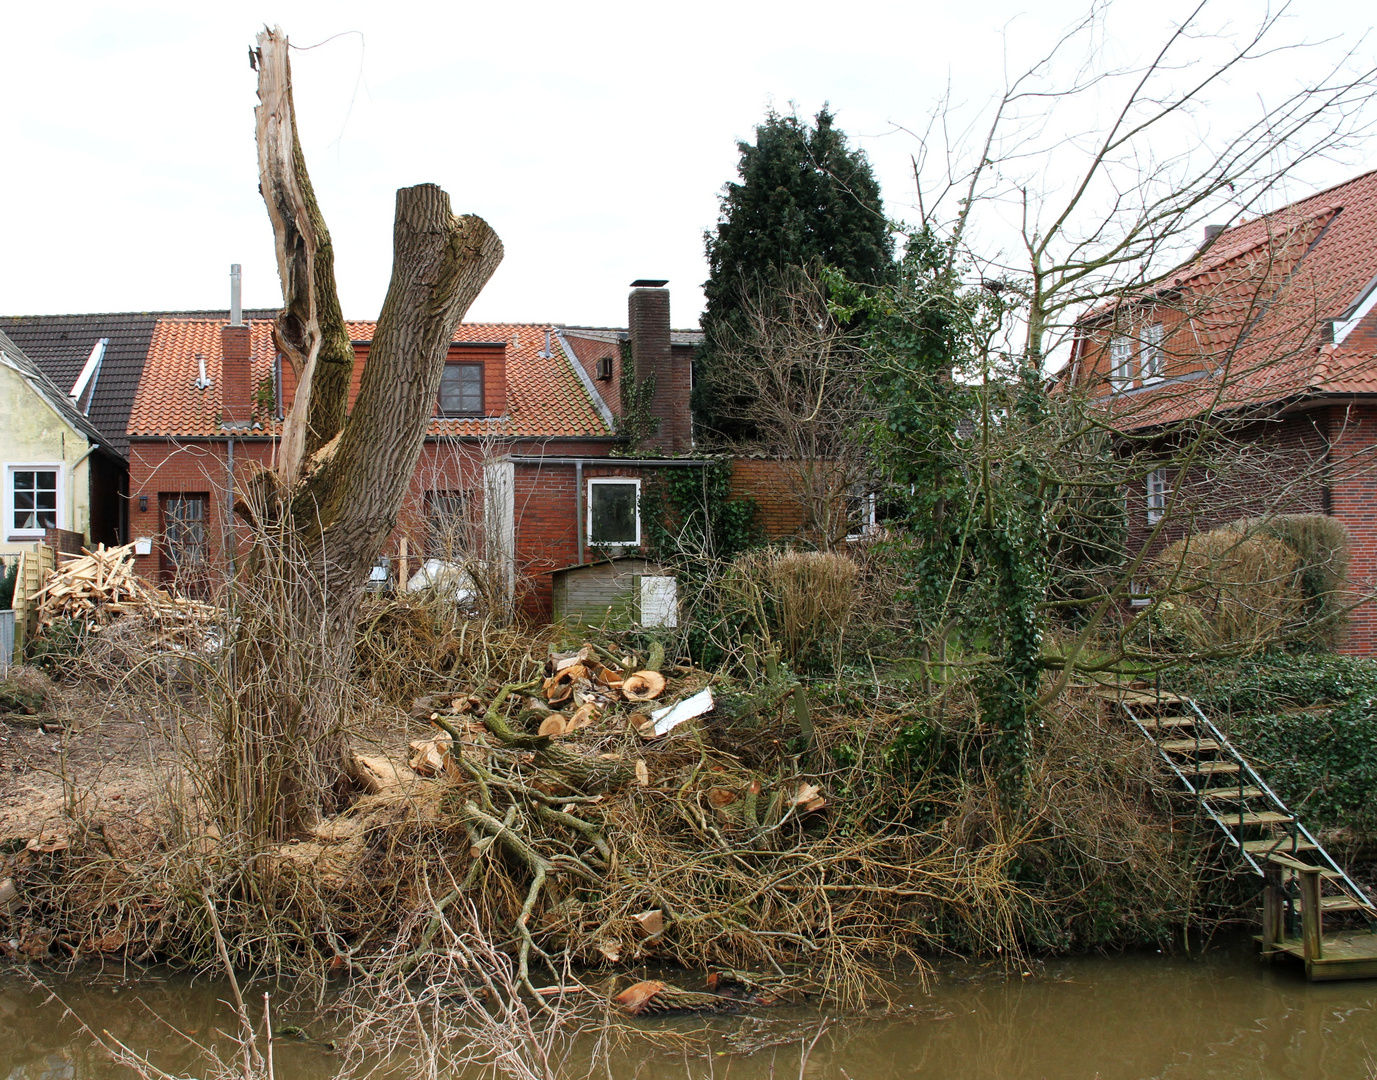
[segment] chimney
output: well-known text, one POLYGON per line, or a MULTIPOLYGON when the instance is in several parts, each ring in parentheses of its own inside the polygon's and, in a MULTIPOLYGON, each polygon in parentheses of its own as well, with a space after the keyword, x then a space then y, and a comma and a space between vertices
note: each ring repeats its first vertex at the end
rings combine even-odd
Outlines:
POLYGON ((252 405, 251 344, 250 327, 242 321, 240 264, 231 264, 231 304, 229 325, 221 327, 221 341, 222 361, 221 384, 223 422, 226 427, 248 427, 251 421, 252 405))
POLYGON ((1225 230, 1226 226, 1222 225, 1206 225, 1204 228, 1204 241, 1205 245, 1209 244, 1213 241, 1225 230))
POLYGON ((671 343, 669 294, 664 279, 639 279, 632 282, 629 300, 629 334, 635 375, 638 382, 653 376, 656 382, 649 412, 659 423, 657 431, 646 439, 647 446, 665 453, 683 452, 691 449, 690 388, 690 359, 686 356, 676 361, 671 343))

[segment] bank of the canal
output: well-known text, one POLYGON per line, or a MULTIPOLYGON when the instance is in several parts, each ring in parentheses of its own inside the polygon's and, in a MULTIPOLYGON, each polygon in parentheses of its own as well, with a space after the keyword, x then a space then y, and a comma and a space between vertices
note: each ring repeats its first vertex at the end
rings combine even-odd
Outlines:
MULTIPOLYGON (((1261 966, 1247 940, 1210 947, 1199 959, 1146 953, 1060 958, 1009 977, 1001 968, 969 964, 944 967, 927 992, 915 984, 904 985, 896 1015, 834 1018, 812 1052, 805 1075, 812 1080, 917 1077, 981 1080, 1368 1080, 1377 1076, 1377 981, 1309 985, 1295 969, 1261 966)), ((172 1071, 197 1075, 194 1055, 174 1030, 206 1042, 234 1025, 215 983, 85 972, 48 983, 93 1029, 106 1029, 172 1071)), ((655 1021, 656 1027, 704 1036, 696 1058, 643 1046, 623 1052, 611 1063, 613 1077, 729 1077, 746 1080, 798 1075, 798 1039, 811 1036, 822 1018, 802 1009, 761 1012, 716 1020, 705 1034, 702 1019, 655 1021)), ((56 1003, 12 969, 0 975, 0 1076, 7 1080, 100 1080, 131 1075, 112 1065, 56 1003)), ((279 1041, 277 1075, 300 1080, 324 1080, 335 1075, 339 1060, 320 1042, 279 1041)))

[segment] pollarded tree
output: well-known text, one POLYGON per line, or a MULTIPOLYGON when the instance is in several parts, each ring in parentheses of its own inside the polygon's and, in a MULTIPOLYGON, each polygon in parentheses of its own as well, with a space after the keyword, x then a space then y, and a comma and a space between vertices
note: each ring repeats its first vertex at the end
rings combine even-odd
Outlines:
POLYGON ((334 281, 332 242, 306 170, 294 113, 286 36, 275 29, 261 33, 254 56, 259 75, 257 121, 260 186, 274 229, 285 306, 273 326, 276 346, 295 373, 297 386, 273 470, 260 469, 236 491, 236 510, 251 526, 253 550, 243 563, 231 597, 236 630, 218 723, 221 749, 218 798, 223 824, 251 840, 279 839, 311 823, 343 784, 347 768, 344 723, 350 712, 349 690, 358 606, 371 568, 390 534, 419 457, 454 328, 502 259, 502 242, 481 217, 452 215, 448 195, 432 183, 397 191, 392 275, 356 400, 349 403, 354 357, 334 281))
POLYGON ((801 268, 833 267, 850 281, 875 286, 890 279, 895 245, 883 209, 879 186, 864 152, 850 147, 844 133, 833 125, 833 115, 824 106, 811 125, 796 115, 782 116, 772 111, 756 130, 756 144, 739 143, 738 182, 725 184, 717 227, 705 236, 710 275, 705 285, 706 307, 703 319, 706 341, 695 372, 694 417, 700 430, 729 438, 753 437, 748 404, 739 400, 741 390, 718 362, 751 336, 750 298, 762 296, 780 284, 782 274, 801 268))

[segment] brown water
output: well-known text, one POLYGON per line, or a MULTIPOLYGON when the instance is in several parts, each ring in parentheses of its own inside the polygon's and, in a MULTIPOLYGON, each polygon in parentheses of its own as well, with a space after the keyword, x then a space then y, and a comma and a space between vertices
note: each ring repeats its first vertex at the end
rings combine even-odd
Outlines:
MULTIPOLYGON (((1377 981, 1308 985, 1294 969, 1263 967, 1244 941, 1189 959, 1151 954, 1071 958, 1039 964, 1026 978, 972 965, 946 969, 925 994, 917 985, 905 986, 899 1015, 882 1018, 833 1018, 806 1065, 806 1080, 923 1077, 966 1080, 1377 1080, 1377 981)), ((107 1028, 133 1048, 151 1052, 163 1067, 202 1076, 178 1031, 206 1041, 232 1023, 214 985, 177 979, 128 981, 109 971, 49 983, 93 1029, 107 1028)), ((707 1052, 686 1060, 649 1050, 624 1053, 611 1070, 619 1078, 706 1077, 751 1080, 799 1076, 798 1038, 817 1030, 820 1014, 794 1009, 719 1020, 709 1027, 707 1052), (740 1048, 762 1044, 766 1047, 745 1055, 740 1048)), ((56 1004, 15 974, 0 974, 0 1080, 100 1080, 131 1075, 114 1067, 56 1004)), ((337 1058, 318 1042, 278 1042, 277 1075, 285 1080, 325 1080, 337 1070, 337 1058)), ((658 1021, 659 1027, 703 1032, 701 1021, 658 1021)))

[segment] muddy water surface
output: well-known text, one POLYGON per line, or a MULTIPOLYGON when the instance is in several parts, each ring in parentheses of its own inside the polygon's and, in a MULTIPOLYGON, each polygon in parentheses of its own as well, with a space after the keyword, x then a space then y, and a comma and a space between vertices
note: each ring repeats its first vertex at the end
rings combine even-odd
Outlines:
MULTIPOLYGON (((807 1063, 808 1080, 923 1077, 969 1080, 1290 1080, 1377 1080, 1377 981, 1308 985, 1292 968, 1265 969, 1245 942, 1235 942, 1193 960, 1152 954, 1072 958, 1039 964, 1027 978, 973 965, 946 968, 926 993, 914 983, 904 987, 899 1014, 883 1018, 832 1018, 807 1063)), ((233 1020, 215 985, 174 978, 123 980, 120 972, 89 973, 48 982, 90 1027, 108 1030, 170 1071, 202 1076, 184 1037, 213 1041, 233 1020)), ((811 1037, 822 1018, 816 1013, 793 1009, 714 1021, 706 1035, 708 1050, 688 1059, 640 1050, 621 1055, 611 1070, 615 1078, 708 1077, 747 1080, 799 1076, 799 1039, 811 1037)), ((132 1075, 113 1066, 57 1004, 14 973, 0 973, 0 1080, 101 1080, 132 1075)), ((280 1040, 277 1075, 285 1080, 328 1080, 340 1063, 322 1042, 280 1040)), ((660 1027, 704 1033, 699 1021, 658 1021, 660 1027)))

